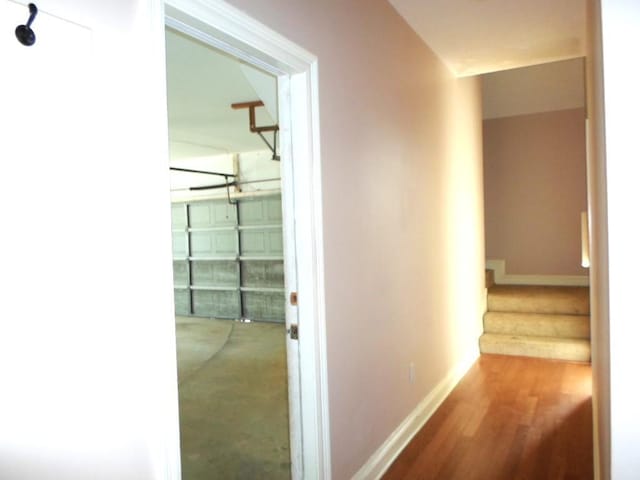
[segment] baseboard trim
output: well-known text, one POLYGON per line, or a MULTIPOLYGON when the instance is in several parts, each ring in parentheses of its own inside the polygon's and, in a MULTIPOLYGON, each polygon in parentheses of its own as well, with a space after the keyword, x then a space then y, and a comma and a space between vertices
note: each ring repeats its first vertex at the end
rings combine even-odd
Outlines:
POLYGON ((351 479, 353 480, 379 480, 402 451, 429 419, 469 369, 479 356, 479 352, 474 352, 455 366, 418 405, 405 419, 378 449, 351 479))
POLYGON ((486 268, 494 271, 494 279, 496 284, 517 285, 539 285, 562 286, 589 286, 589 275, 515 275, 506 273, 506 264, 505 260, 491 259, 486 261, 486 268))

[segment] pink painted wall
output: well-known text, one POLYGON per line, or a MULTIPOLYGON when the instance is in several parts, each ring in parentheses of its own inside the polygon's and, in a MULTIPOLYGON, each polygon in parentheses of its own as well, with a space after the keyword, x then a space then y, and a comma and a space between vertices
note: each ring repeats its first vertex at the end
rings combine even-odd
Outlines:
POLYGON ((385 0, 273 1, 235 0, 231 3, 316 55, 319 63, 320 125, 323 185, 324 233, 332 467, 333 479, 350 479, 410 413, 450 373, 478 355, 477 340, 481 330, 484 255, 482 203, 481 112, 479 80, 472 78, 456 80, 442 63, 385 0), (415 363, 416 381, 409 383, 409 363, 415 363))
POLYGON ((588 275, 588 270, 581 267, 581 234, 580 211, 587 211, 585 130, 584 109, 574 109, 515 116, 487 120, 483 122, 484 148, 486 251, 488 259, 505 259, 508 274, 568 275, 588 275))

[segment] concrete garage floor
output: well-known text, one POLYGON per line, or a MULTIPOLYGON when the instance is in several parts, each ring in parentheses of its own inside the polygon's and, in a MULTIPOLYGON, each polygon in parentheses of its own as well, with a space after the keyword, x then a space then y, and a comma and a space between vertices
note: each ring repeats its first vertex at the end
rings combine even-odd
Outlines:
POLYGON ((179 386, 182 476, 184 480, 220 480, 289 479, 290 475, 285 326, 281 324, 255 323, 240 323, 232 321, 189 317, 176 317, 179 386))

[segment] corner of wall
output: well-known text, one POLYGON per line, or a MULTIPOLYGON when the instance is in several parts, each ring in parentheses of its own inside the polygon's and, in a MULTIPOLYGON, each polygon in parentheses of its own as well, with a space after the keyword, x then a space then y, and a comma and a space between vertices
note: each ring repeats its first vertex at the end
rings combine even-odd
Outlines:
POLYGON ((359 470, 352 478, 352 480, 368 480, 381 478, 399 455, 432 416, 477 359, 479 355, 479 351, 471 355, 471 352, 449 371, 445 378, 438 383, 424 398, 359 470))
POLYGON ((589 275, 522 275, 508 274, 506 270, 506 261, 502 259, 486 259, 486 268, 494 271, 494 275, 495 283, 499 285, 531 285, 554 286, 589 286, 589 275))

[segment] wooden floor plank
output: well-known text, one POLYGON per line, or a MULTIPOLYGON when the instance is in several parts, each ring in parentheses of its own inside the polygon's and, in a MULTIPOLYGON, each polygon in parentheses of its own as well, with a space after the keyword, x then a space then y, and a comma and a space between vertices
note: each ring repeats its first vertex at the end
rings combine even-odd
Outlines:
POLYGON ((384 476, 384 480, 429 479, 450 480, 561 480, 593 480, 591 393, 591 366, 586 364, 529 358, 494 355, 482 355, 450 395, 394 462, 384 476))

